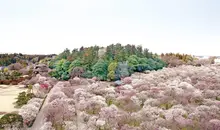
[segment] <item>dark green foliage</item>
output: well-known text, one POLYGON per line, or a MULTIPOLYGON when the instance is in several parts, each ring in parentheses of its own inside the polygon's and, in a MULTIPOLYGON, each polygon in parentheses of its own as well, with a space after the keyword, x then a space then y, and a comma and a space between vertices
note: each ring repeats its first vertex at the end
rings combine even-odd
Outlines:
POLYGON ((3 129, 3 126, 7 124, 7 125, 11 125, 11 126, 17 123, 19 123, 19 127, 22 128, 23 126, 23 120, 22 116, 17 114, 11 113, 7 114, 5 114, 2 118, 1 116, 0 123, 0 128, 3 129))
POLYGON ((125 49, 121 48, 123 49, 119 50, 120 51, 116 54, 114 59, 119 62, 122 62, 127 60, 127 57, 125 49))
POLYGON ((144 57, 148 58, 152 58, 153 56, 154 55, 150 52, 149 51, 147 48, 145 48, 143 53, 144 57))
POLYGON ((105 59, 108 61, 110 61, 114 59, 113 48, 113 44, 109 46, 107 46, 105 55, 105 59))
POLYGON ((61 76, 61 79, 64 80, 68 80, 70 77, 68 72, 63 72, 61 76))
POLYGON ((135 55, 131 55, 128 59, 128 63, 131 68, 133 71, 142 72, 146 70, 156 70, 161 69, 165 66, 166 66, 165 62, 164 62, 161 60, 157 58, 141 58, 135 55))
POLYGON ((87 78, 95 76, 103 80, 118 80, 122 77, 130 76, 134 72, 142 72, 146 70, 157 70, 163 68, 166 64, 159 59, 158 59, 156 54, 151 53, 148 49, 143 49, 142 46, 129 45, 123 46, 119 43, 115 44, 111 44, 105 48, 96 46, 88 47, 89 48, 82 47, 79 49, 75 49, 71 52, 67 49, 55 58, 51 60, 49 64, 50 68, 54 68, 54 71, 49 74, 59 79, 66 80, 71 77, 71 73, 79 72, 77 71, 73 71, 74 68, 79 67, 83 68, 84 72, 79 75, 87 78), (103 55, 103 50, 105 52, 103 55))
POLYGON ((69 65, 70 67, 71 62, 64 59, 60 59, 62 60, 57 61, 55 65, 55 71, 50 73, 51 76, 52 74, 52 76, 57 78, 60 79, 64 80, 68 80, 70 76, 68 71, 69 69, 69 65))
POLYGON ((20 93, 19 94, 17 98, 16 97, 17 101, 15 103, 16 107, 21 107, 26 104, 27 104, 27 103, 30 99, 34 97, 33 93, 30 93, 22 92, 20 93))
POLYGON ((139 64, 138 57, 135 55, 131 55, 128 59, 128 64, 132 69, 133 70, 135 71, 136 70, 135 66, 139 64))
POLYGON ((68 70, 71 63, 70 61, 66 61, 62 64, 62 68, 63 72, 61 76, 61 79, 64 80, 68 80, 69 78, 69 72, 66 70, 68 70))
POLYGON ((167 64, 162 60, 158 58, 154 58, 154 62, 155 60, 157 62, 156 67, 157 65, 157 70, 159 69, 163 69, 162 68, 167 66, 167 64))
POLYGON ((139 57, 144 57, 143 50, 142 46, 137 46, 137 50, 136 55, 139 57))
POLYGON ((82 64, 81 60, 77 59, 73 61, 69 66, 68 72, 69 71, 70 73, 73 69, 73 68, 82 66, 82 64))
POLYGON ((104 60, 101 59, 93 66, 92 71, 93 75, 97 77, 98 79, 103 80, 107 80, 107 76, 108 70, 107 71, 108 65, 104 60))
POLYGON ((55 62, 56 64, 56 59, 53 59, 49 61, 49 65, 48 63, 50 69, 54 69, 56 67, 55 62))
POLYGON ((62 53, 57 56, 57 59, 61 59, 59 60, 63 59, 67 59, 70 54, 71 54, 69 49, 66 48, 62 53))
POLYGON ((64 70, 68 70, 71 63, 70 61, 64 61, 64 63, 62 65, 62 69, 64 70))

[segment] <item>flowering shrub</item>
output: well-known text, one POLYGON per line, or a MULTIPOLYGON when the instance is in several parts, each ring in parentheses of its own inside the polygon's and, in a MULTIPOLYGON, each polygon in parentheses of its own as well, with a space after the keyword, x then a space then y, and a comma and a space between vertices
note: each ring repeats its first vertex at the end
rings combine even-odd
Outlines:
POLYGON ((61 91, 57 91, 59 92, 52 93, 49 97, 49 102, 51 102, 56 99, 60 99, 67 98, 67 96, 61 91))
POLYGON ((23 68, 22 64, 18 63, 15 63, 8 66, 9 71, 10 70, 19 70, 23 68))
POLYGON ((5 127, 14 128, 12 127, 22 128, 23 126, 23 120, 21 116, 17 114, 9 113, 7 114, 6 114, 0 118, 0 129, 8 129, 5 127))
POLYGON ((37 75, 32 77, 31 79, 23 81, 22 83, 21 81, 21 84, 28 85, 33 85, 38 83, 39 84, 47 84, 49 88, 52 86, 54 86, 57 82, 57 80, 55 78, 45 77, 39 74, 37 74, 37 75))
POLYGON ((56 123, 62 123, 64 117, 64 113, 67 108, 68 105, 66 101, 65 103, 65 100, 61 99, 56 99, 54 100, 46 106, 45 107, 44 109, 45 113, 45 117, 47 121, 51 121, 53 124, 56 123))
POLYGON ((136 73, 129 77, 124 78, 124 80, 128 80, 116 88, 111 86, 109 83, 97 81, 98 82, 90 82, 90 85, 81 84, 81 80, 75 79, 77 81, 61 82, 57 83, 49 94, 50 103, 45 108, 45 116, 48 122, 49 120, 56 128, 56 124, 62 125, 65 129, 85 129, 92 130, 96 129, 113 130, 140 130, 144 129, 151 130, 190 130, 194 129, 205 130, 219 130, 220 110, 220 66, 202 66, 198 67, 192 66, 180 66, 173 68, 166 68, 156 71, 152 71, 147 74, 138 74, 136 73))
POLYGON ((46 89, 46 91, 49 87, 49 85, 47 84, 40 84, 40 86, 42 89, 46 89))
POLYGON ((101 108, 107 106, 106 102, 105 101, 106 99, 100 96, 95 96, 93 97, 86 102, 84 110, 89 114, 98 114, 101 108))
POLYGON ((69 80, 72 86, 73 85, 79 85, 81 81, 80 82, 80 78, 76 77, 74 77, 74 78, 69 80))
POLYGON ((46 121, 52 122, 53 125, 56 126, 56 129, 61 127, 62 129, 62 125, 65 120, 69 120, 74 118, 73 117, 77 114, 75 114, 75 110, 73 106, 68 104, 68 101, 64 99, 56 99, 54 100, 45 106, 43 112, 44 110, 44 116, 46 119, 46 121))
POLYGON ((123 83, 127 84, 131 84, 132 82, 132 78, 130 77, 126 77, 123 79, 123 83))
POLYGON ((217 119, 213 119, 209 121, 209 129, 212 130, 210 129, 215 130, 219 130, 220 128, 220 120, 217 119))
POLYGON ((34 99, 29 100, 27 105, 22 106, 20 110, 19 111, 19 115, 21 115, 23 119, 24 125, 29 126, 29 128, 32 124, 37 115, 43 101, 43 99, 36 98, 32 98, 34 99))
POLYGON ((52 123, 50 122, 45 122, 44 125, 39 129, 42 130, 56 130, 52 127, 52 123))
POLYGON ((76 124, 72 121, 65 121, 65 128, 63 129, 68 130, 77 130, 76 124))
POLYGON ((38 84, 34 84, 33 87, 33 93, 36 97, 41 98, 45 97, 48 91, 48 89, 46 89, 46 88, 41 86, 41 85, 37 83, 38 84))

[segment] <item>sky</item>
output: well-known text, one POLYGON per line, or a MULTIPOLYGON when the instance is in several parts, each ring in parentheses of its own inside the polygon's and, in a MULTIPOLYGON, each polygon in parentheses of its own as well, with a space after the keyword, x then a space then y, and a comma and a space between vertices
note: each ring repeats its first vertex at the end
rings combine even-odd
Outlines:
POLYGON ((0 53, 10 53, 43 54, 60 53, 66 48, 72 49, 84 46, 88 47, 93 45, 106 46, 113 43, 120 43, 124 45, 129 44, 141 45, 153 52, 157 54, 171 52, 198 55, 220 56, 220 6, 220 0, 0 0, 0 53))

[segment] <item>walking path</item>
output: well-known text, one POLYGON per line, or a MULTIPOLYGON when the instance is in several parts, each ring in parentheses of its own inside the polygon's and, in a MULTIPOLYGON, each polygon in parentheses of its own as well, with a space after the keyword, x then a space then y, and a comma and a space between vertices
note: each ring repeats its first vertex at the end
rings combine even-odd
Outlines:
MULTIPOLYGON (((39 129, 43 126, 44 122, 44 117, 43 112, 44 108, 48 103, 49 98, 48 98, 50 93, 48 93, 48 94, 41 108, 41 109, 38 114, 31 128, 27 129, 30 130, 41 130, 39 129)), ((52 87, 51 91, 53 89, 52 87)))

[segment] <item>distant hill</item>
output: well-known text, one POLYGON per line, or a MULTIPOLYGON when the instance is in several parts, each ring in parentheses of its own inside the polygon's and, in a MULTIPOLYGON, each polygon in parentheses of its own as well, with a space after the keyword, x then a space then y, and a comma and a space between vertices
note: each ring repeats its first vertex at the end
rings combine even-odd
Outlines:
POLYGON ((207 59, 211 57, 215 57, 219 59, 220 57, 220 56, 193 56, 199 59, 207 59))
POLYGON ((24 63, 33 62, 37 62, 47 57, 51 57, 56 56, 55 54, 45 55, 37 55, 23 54, 19 53, 9 54, 5 53, 7 54, 0 54, 0 66, 7 66, 13 63, 20 62, 24 63))

